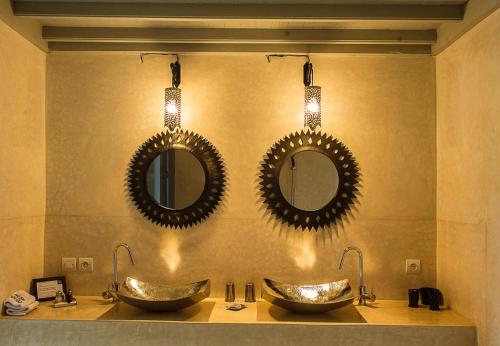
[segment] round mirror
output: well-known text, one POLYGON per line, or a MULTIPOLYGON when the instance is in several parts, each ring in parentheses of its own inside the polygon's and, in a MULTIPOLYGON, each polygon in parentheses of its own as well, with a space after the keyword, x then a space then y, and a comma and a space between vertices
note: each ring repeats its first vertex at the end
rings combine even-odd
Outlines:
POLYGON ((177 210, 183 209, 190 206, 196 202, 202 194, 205 186, 205 173, 201 164, 195 156, 187 150, 179 149, 169 149, 162 152, 154 158, 148 168, 146 176, 147 190, 150 196, 159 204, 163 207, 170 209, 177 210))
POLYGON ((335 138, 318 131, 305 130, 293 133, 280 139, 268 150, 260 167, 259 181, 259 190, 264 204, 271 214, 290 226, 305 229, 319 229, 328 227, 342 221, 357 201, 358 189, 360 174, 358 165, 353 155, 345 145, 335 138))
POLYGON ((172 132, 168 131, 157 133, 145 141, 133 155, 127 173, 128 192, 133 202, 139 211, 152 222, 161 226, 179 228, 190 227, 202 222, 211 215, 220 203, 225 188, 226 176, 223 160, 216 148, 204 137, 195 133, 180 129, 172 132))
POLYGON ((306 150, 290 156, 285 161, 280 171, 279 180, 280 189, 285 199, 293 206, 299 209, 307 211, 315 211, 321 209, 331 201, 337 193, 339 182, 339 176, 335 164, 325 155, 317 151, 306 150))

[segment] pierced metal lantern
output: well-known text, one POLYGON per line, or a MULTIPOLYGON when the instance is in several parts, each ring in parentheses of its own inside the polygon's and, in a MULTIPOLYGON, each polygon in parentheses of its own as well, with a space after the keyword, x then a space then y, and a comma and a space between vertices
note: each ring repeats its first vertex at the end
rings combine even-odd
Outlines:
POLYGON ((175 129, 179 129, 181 125, 181 89, 173 87, 165 89, 165 103, 164 124, 170 131, 174 131, 175 129))
POLYGON ((321 127, 321 86, 305 86, 304 101, 304 127, 314 131, 317 127, 321 127))

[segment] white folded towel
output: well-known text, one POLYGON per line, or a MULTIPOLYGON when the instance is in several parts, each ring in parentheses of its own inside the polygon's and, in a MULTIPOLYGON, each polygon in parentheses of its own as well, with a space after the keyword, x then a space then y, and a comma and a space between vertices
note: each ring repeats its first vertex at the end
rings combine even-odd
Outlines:
POLYGON ((24 308, 30 305, 37 300, 36 299, 36 298, 28 293, 22 290, 21 290, 14 292, 11 296, 4 301, 4 306, 9 309, 19 309, 24 308))
POLYGON ((4 305, 6 309, 6 314, 11 315, 18 316, 25 315, 35 309, 39 304, 35 297, 22 290, 20 290, 15 292, 8 298, 4 301, 4 305))
POLYGON ((34 301, 33 303, 22 308, 17 308, 15 309, 11 308, 7 308, 5 312, 6 312, 7 315, 16 316, 23 316, 29 313, 38 307, 39 303, 38 301, 34 301))

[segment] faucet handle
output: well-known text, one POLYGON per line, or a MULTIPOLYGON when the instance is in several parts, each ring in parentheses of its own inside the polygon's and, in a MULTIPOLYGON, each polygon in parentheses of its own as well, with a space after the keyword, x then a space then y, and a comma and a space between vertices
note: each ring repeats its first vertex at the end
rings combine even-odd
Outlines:
POLYGON ((102 294, 103 299, 110 299, 114 298, 114 297, 109 290, 105 290, 107 291, 103 291, 102 294))
POLYGON ((376 301, 376 294, 375 296, 374 291, 373 288, 369 294, 367 294, 367 297, 369 301, 370 302, 372 303, 376 301))
POLYGON ((359 301, 359 305, 366 305, 367 301, 368 302, 372 303, 376 301, 376 296, 373 292, 373 288, 370 293, 367 292, 365 287, 363 285, 360 289, 360 294, 358 299, 359 301))
POLYGON ((115 292, 110 289, 111 285, 108 285, 107 289, 101 293, 103 294, 102 295, 103 299, 112 299, 112 302, 114 302, 118 301, 118 297, 115 292))

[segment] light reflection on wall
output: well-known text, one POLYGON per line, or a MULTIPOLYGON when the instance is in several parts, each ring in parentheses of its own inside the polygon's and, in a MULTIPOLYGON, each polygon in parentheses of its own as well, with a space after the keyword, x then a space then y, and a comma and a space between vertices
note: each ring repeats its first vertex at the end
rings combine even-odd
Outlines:
POLYGON ((315 242, 315 238, 313 232, 303 232, 295 239, 289 250, 289 254, 293 259, 298 267, 304 270, 313 268, 315 263, 317 259, 316 255, 315 242))
POLYGON ((181 261, 181 258, 179 250, 180 246, 180 241, 178 237, 174 234, 165 234, 161 242, 160 253, 161 258, 164 260, 170 272, 170 273, 174 273, 179 266, 181 261))

